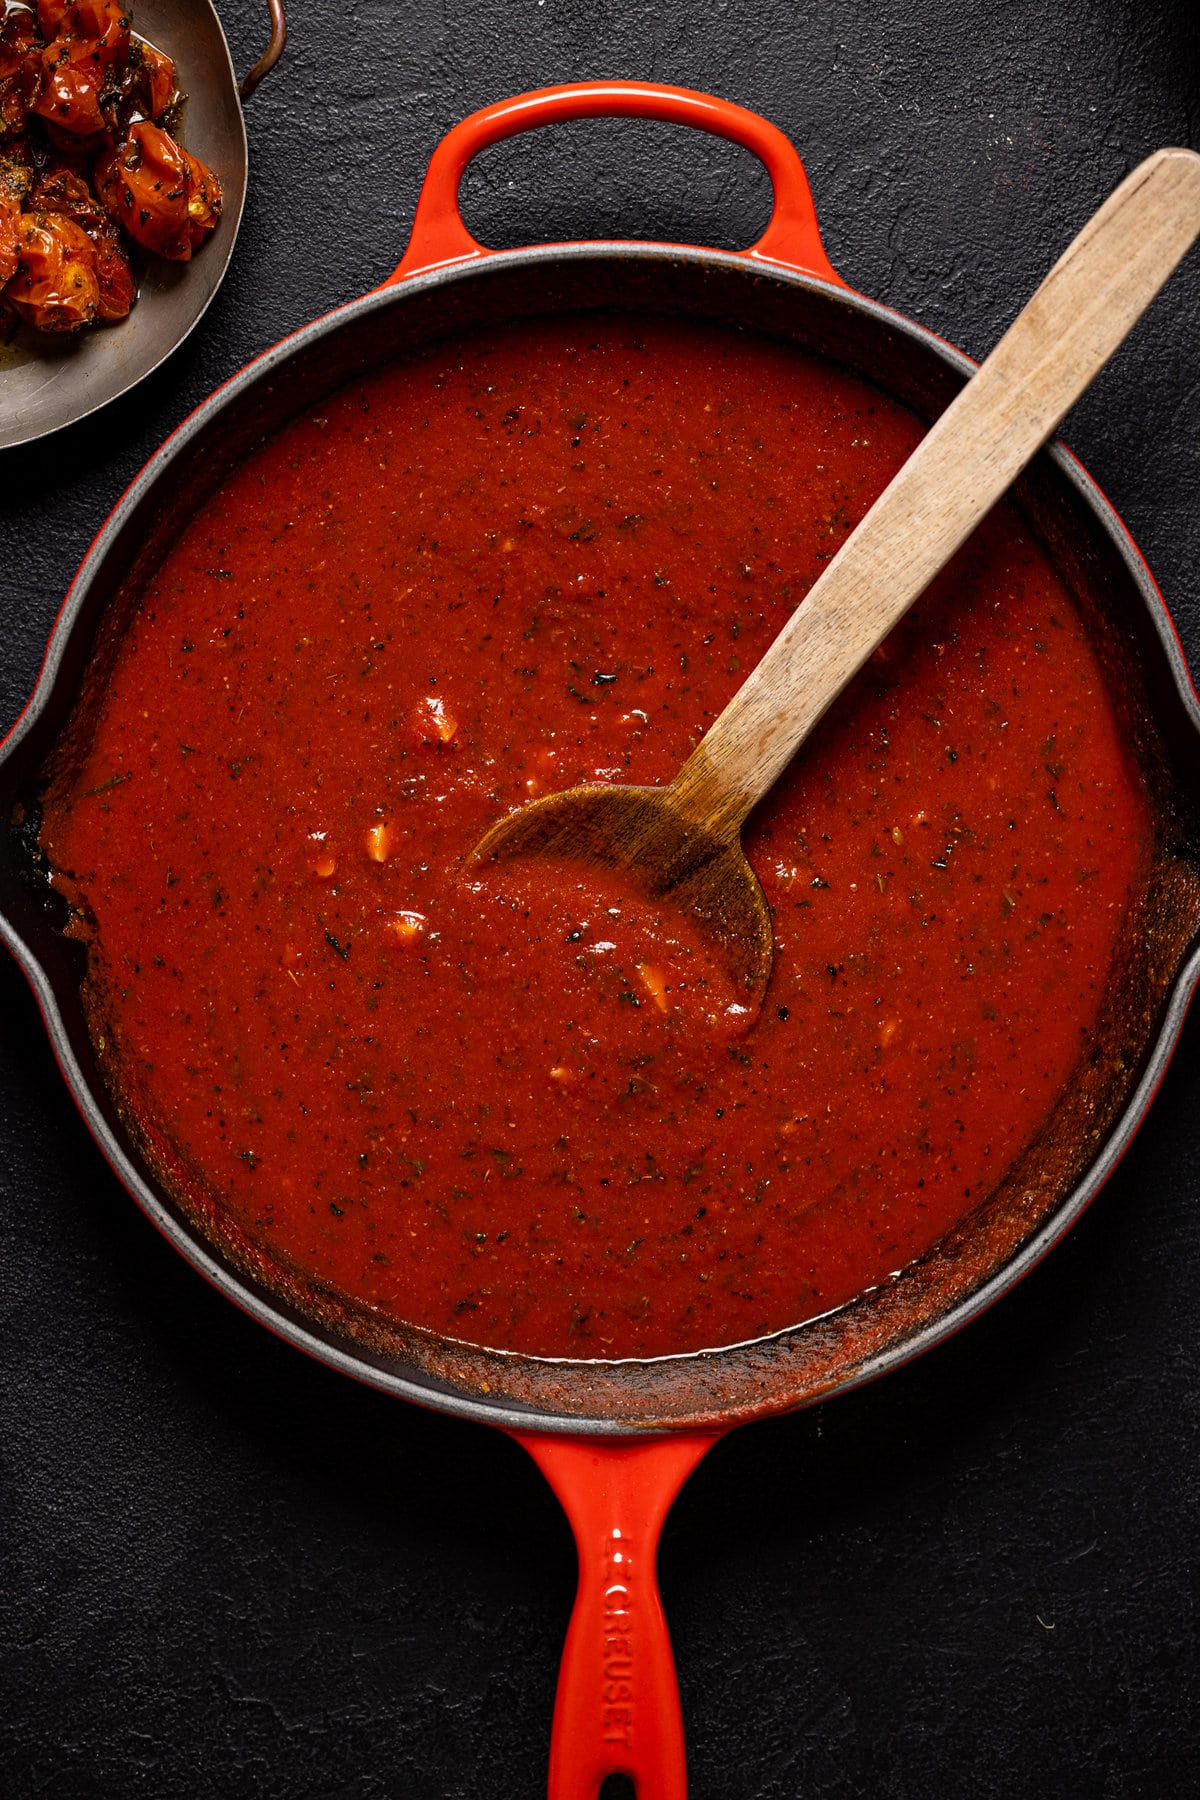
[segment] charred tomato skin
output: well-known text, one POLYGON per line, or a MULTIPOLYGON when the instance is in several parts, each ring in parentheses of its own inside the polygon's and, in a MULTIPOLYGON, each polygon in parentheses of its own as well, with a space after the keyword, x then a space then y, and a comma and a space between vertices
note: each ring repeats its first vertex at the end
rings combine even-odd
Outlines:
POLYGON ((99 289, 96 317, 105 322, 113 322, 127 316, 136 297, 136 285, 119 230, 95 198, 83 177, 63 163, 44 172, 30 196, 31 210, 60 215, 74 222, 85 232, 93 247, 99 289))
POLYGON ((66 19, 66 33, 72 37, 92 43, 101 65, 123 68, 129 57, 132 39, 131 16, 118 0, 79 0, 69 9, 66 19))
POLYGON ((7 284, 16 272, 19 259, 19 238, 21 215, 19 202, 10 194, 0 188, 0 288, 7 284))
POLYGON ((126 317, 138 294, 129 256, 131 241, 168 260, 187 261, 220 219, 221 182, 209 168, 177 143, 158 121, 172 121, 180 95, 172 58, 135 34, 131 8, 122 0, 8 0, 0 16, 0 320, 16 317, 39 330, 62 332, 126 317), (90 260, 79 240, 80 232, 90 246, 90 260))
POLYGON ((98 192, 109 213, 135 241, 164 259, 186 261, 216 224, 221 210, 221 186, 215 174, 175 142, 164 130, 148 121, 135 122, 125 142, 98 160, 95 175, 98 192))
POLYGON ((59 214, 34 212, 21 215, 17 233, 17 268, 4 289, 5 301, 27 323, 42 331, 61 333, 75 331, 91 323, 99 315, 100 287, 93 244, 81 226, 59 214))
POLYGON ((84 138, 102 134, 106 124, 101 102, 107 72, 94 41, 58 38, 41 52, 43 83, 31 111, 65 131, 84 138))
POLYGON ((10 138, 25 130, 31 105, 40 89, 42 79, 41 60, 42 43, 32 13, 16 8, 0 22, 0 139, 10 138))

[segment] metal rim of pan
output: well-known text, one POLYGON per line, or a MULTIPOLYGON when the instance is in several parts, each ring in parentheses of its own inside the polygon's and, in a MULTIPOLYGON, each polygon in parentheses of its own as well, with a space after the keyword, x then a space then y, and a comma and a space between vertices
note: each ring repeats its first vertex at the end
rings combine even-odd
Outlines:
MULTIPOLYGON (((67 1084, 103 1154, 147 1216, 200 1273, 250 1315, 299 1349, 370 1385, 411 1401, 511 1429, 608 1437, 721 1426, 806 1405, 885 1373, 956 1332, 1028 1272, 1076 1220, 1112 1171, 1144 1116, 1169 1060, 1200 973, 1200 942, 1186 925, 1150 992, 1152 1027, 1136 1036, 1126 1078, 1100 1134, 1068 1181, 1019 1196, 1000 1225, 981 1222, 984 1209, 895 1282, 822 1319, 744 1345, 629 1362, 568 1361, 481 1350, 412 1330, 380 1347, 367 1320, 342 1314, 328 1323, 269 1288, 211 1242, 160 1186, 128 1134, 92 1060, 73 965, 35 892, 39 878, 27 863, 28 839, 10 823, 34 797, 37 772, 74 703, 97 621, 123 583, 135 583, 179 520, 265 436, 320 397, 381 363, 478 323, 599 308, 666 311, 784 337, 850 366, 926 416, 934 416, 973 370, 970 360, 913 322, 845 289, 726 253, 655 245, 599 243, 512 251, 411 278, 320 318, 257 360, 208 399, 161 448, 119 503, 88 553, 59 615, 35 692, 0 754, 0 805, 9 827, 0 856, 0 933, 29 978, 67 1084)), ((1200 864, 1200 794, 1188 791, 1184 772, 1200 738, 1200 709, 1169 615, 1145 564, 1114 511, 1075 459, 1058 444, 1043 452, 1017 491, 1026 513, 1077 544, 1107 592, 1146 696, 1180 811, 1164 829, 1164 856, 1200 864)))

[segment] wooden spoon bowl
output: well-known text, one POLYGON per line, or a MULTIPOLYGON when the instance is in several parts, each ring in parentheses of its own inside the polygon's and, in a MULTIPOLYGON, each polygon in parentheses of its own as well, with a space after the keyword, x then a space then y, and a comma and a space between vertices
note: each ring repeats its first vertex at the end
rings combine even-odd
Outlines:
POLYGON ((710 948, 725 968, 749 1019, 756 1011, 772 967, 773 942, 770 911, 760 883, 742 850, 736 826, 725 835, 688 816, 678 785, 656 788, 587 784, 533 801, 495 823, 474 852, 478 861, 511 857, 577 861, 623 873, 649 901, 665 901, 696 921, 710 948))

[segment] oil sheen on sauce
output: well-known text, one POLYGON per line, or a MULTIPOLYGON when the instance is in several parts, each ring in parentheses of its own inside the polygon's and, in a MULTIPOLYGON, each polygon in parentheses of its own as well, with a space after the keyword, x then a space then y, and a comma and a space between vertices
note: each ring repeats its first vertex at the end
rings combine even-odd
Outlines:
POLYGON ((576 869, 472 867, 470 849, 506 808, 578 781, 667 781, 922 433, 917 420, 856 377, 784 346, 714 328, 611 314, 456 339, 344 390, 267 442, 195 517, 146 586, 110 678, 46 795, 42 841, 90 947, 89 1018, 126 1117, 179 1198, 275 1271, 376 1317, 499 1348, 565 1357, 642 1357, 739 1342, 829 1311, 909 1265, 990 1192, 1045 1120, 1094 1030, 1117 934, 1150 858, 1150 814, 1076 606, 1016 510, 1002 505, 869 664, 750 823, 744 842, 773 910, 777 959, 765 1006, 749 1031, 687 928, 576 869))

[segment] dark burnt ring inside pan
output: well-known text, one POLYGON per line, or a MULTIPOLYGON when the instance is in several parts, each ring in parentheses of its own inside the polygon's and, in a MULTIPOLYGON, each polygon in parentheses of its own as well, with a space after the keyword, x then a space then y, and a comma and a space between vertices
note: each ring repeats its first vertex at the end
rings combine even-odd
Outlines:
POLYGON ((122 1180, 175 1246, 236 1302, 292 1342, 359 1378, 408 1398, 499 1424, 598 1434, 712 1425, 789 1409, 884 1372, 956 1329, 1023 1274, 1073 1221, 1111 1170, 1143 1115, 1177 1036, 1200 966, 1200 713, 1180 650, 1152 580, 1105 499, 1062 448, 1043 452, 1015 490, 1015 500, 1077 599, 1152 802, 1158 847, 1147 891, 1124 928, 1100 1026, 1046 1126, 996 1191, 921 1261, 825 1319, 732 1349, 632 1362, 570 1362, 489 1351, 380 1322, 297 1277, 290 1286, 215 1214, 198 1225, 166 1191, 127 1127, 97 1063, 80 999, 87 952, 64 934, 65 908, 37 854, 38 790, 49 759, 72 754, 64 729, 88 681, 97 692, 146 578, 193 512, 263 438, 340 386, 388 361, 475 325, 613 307, 687 316, 778 337, 852 369, 927 420, 937 416, 971 371, 969 361, 919 328, 861 297, 716 253, 631 245, 510 252, 481 265, 429 274, 340 310, 261 359, 204 406, 165 447, 118 507, 79 574, 52 640, 41 684, 0 761, 0 928, 36 990, 60 1062, 87 1122, 122 1180))

